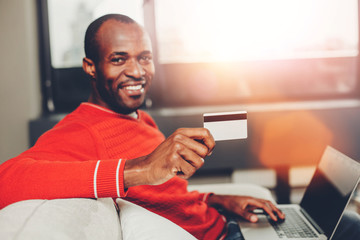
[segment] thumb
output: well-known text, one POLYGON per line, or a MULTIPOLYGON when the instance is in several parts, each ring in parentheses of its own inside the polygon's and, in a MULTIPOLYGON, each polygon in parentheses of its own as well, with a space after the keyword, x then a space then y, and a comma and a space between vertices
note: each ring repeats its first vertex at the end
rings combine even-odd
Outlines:
POLYGON ((242 215, 242 216, 244 219, 254 223, 258 221, 258 218, 256 214, 246 211, 244 211, 242 215))

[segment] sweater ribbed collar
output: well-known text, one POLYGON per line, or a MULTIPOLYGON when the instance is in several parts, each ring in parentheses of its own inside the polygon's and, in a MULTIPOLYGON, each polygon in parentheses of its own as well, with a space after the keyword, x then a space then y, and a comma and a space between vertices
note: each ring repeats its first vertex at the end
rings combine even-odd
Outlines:
POLYGON ((134 119, 138 119, 139 117, 139 115, 137 111, 135 111, 129 114, 122 114, 115 112, 114 111, 104 107, 88 102, 84 102, 80 104, 83 105, 84 105, 92 107, 102 111, 105 112, 119 116, 128 116, 134 119))

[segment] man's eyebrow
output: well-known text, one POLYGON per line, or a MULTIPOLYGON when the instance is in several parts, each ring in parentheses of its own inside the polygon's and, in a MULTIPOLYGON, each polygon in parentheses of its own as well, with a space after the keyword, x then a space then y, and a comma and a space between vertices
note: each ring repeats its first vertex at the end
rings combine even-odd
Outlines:
POLYGON ((110 56, 118 55, 125 56, 129 54, 126 52, 113 52, 110 56))
POLYGON ((151 54, 153 53, 149 50, 145 50, 147 51, 144 51, 140 54, 151 54))
MULTIPOLYGON (((114 52, 110 54, 110 58, 112 56, 122 55, 120 56, 126 56, 129 54, 126 52, 114 52)), ((142 52, 138 55, 142 55, 146 54, 144 55, 148 54, 152 54, 152 51, 148 50, 146 50, 142 52)))

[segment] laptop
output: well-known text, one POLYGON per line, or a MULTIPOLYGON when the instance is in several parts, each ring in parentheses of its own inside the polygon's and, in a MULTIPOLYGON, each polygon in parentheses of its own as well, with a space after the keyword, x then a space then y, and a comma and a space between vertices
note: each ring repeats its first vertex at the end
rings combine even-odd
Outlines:
POLYGON ((274 222, 266 215, 258 215, 259 219, 258 223, 251 223, 244 220, 239 220, 240 229, 244 236, 245 240, 269 240, 286 239, 309 240, 322 239, 331 240, 339 223, 344 211, 350 200, 359 182, 360 176, 360 164, 330 146, 327 146, 299 205, 297 204, 279 204, 278 207, 286 214, 286 220, 280 223, 274 222))

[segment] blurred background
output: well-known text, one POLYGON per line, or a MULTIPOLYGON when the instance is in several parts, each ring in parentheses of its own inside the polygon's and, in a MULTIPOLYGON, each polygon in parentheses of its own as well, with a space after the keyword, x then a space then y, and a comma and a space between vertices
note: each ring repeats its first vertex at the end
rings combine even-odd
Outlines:
POLYGON ((201 127, 203 112, 248 111, 248 139, 218 142, 213 155, 207 159, 203 168, 191 179, 189 183, 247 182, 259 184, 273 189, 281 202, 297 201, 296 196, 289 194, 306 186, 326 146, 330 145, 356 160, 360 160, 360 126, 359 29, 359 0, 180 0, 176 1, 154 0, 0 0, 0 163, 19 154, 33 144, 41 134, 87 99, 89 92, 89 82, 82 70, 83 46, 84 33, 89 23, 96 18, 107 13, 122 13, 133 18, 146 28, 152 39, 156 69, 156 74, 152 88, 143 108, 153 116, 166 137, 179 127, 201 127))

